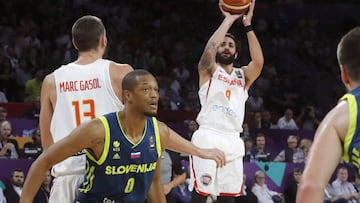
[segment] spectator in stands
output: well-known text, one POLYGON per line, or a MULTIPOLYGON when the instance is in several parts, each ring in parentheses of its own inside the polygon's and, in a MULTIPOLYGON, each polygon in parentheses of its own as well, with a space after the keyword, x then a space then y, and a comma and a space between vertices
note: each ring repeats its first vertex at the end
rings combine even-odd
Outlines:
POLYGON ((300 168, 294 168, 292 174, 292 179, 286 187, 285 190, 284 194, 285 200, 286 203, 295 203, 296 199, 297 190, 300 179, 302 175, 302 169, 300 168))
POLYGON ((277 125, 279 128, 280 129, 293 130, 297 130, 298 128, 294 119, 293 118, 293 110, 288 108, 287 110, 286 108, 284 115, 278 119, 277 125))
POLYGON ((312 144, 312 140, 307 138, 304 138, 300 140, 300 142, 299 146, 302 151, 303 151, 304 157, 304 162, 306 162, 309 151, 312 144))
POLYGON ((272 115, 271 115, 270 111, 266 110, 265 109, 262 113, 261 119, 262 117, 261 125, 261 129, 277 129, 278 127, 276 123, 273 123, 272 119, 272 115))
POLYGON ((12 130, 10 122, 6 120, 6 121, 1 122, 0 127, 0 157, 3 158, 17 159, 18 157, 19 147, 17 141, 11 138, 11 132, 12 130))
POLYGON ((6 200, 6 198, 3 192, 2 188, 0 188, 0 203, 7 203, 6 200))
POLYGON ((327 184, 324 190, 324 203, 347 203, 349 202, 345 199, 339 196, 335 196, 335 193, 333 188, 331 184, 327 184))
POLYGON ((264 109, 264 101, 261 95, 261 93, 260 89, 256 86, 255 85, 253 91, 250 95, 246 102, 246 109, 249 113, 262 112, 264 109))
POLYGON ((314 106, 310 105, 307 105, 307 106, 303 108, 300 114, 297 118, 297 121, 296 121, 299 126, 300 129, 305 130, 313 130, 317 129, 317 128, 320 123, 319 119, 316 117, 315 110, 314 106))
POLYGON ((332 186, 334 190, 335 197, 338 197, 346 199, 348 202, 349 203, 356 203, 359 201, 360 197, 360 193, 357 192, 354 186, 354 185, 349 182, 348 181, 348 169, 344 166, 340 166, 337 171, 337 178, 332 182, 332 186))
POLYGON ((275 191, 270 190, 267 186, 266 184, 265 175, 263 171, 259 170, 255 172, 254 177, 254 186, 252 187, 252 191, 256 196, 258 201, 256 202, 261 203, 273 203, 272 195, 273 196, 275 195, 282 196, 282 194, 275 191))
POLYGON ((355 179, 353 183, 354 186, 356 191, 359 192, 360 192, 360 175, 357 173, 355 173, 355 179))
POLYGON ((187 132, 185 138, 186 139, 190 141, 194 132, 198 129, 199 126, 198 125, 196 121, 194 120, 186 120, 185 123, 187 126, 187 132))
POLYGON ((32 142, 28 142, 24 144, 23 149, 22 158, 31 158, 35 159, 42 153, 43 149, 41 143, 41 139, 40 128, 35 128, 37 129, 33 131, 32 136, 32 142))
POLYGON ((5 107, 1 107, 0 105, 0 122, 5 121, 7 118, 7 114, 8 112, 6 108, 5 107))
POLYGON ((47 171, 41 186, 39 190, 34 198, 34 203, 47 203, 49 202, 49 198, 51 187, 52 178, 50 172, 50 170, 47 171))
POLYGON ((27 102, 31 102, 35 100, 36 98, 36 97, 40 96, 41 89, 43 78, 44 80, 45 73, 43 69, 39 68, 37 68, 35 72, 35 77, 27 81, 25 85, 25 97, 24 101, 27 102))
POLYGON ((32 102, 32 107, 24 112, 23 117, 25 118, 34 120, 38 122, 40 113, 40 96, 37 96, 32 102))
POLYGON ((277 162, 282 162, 299 163, 303 163, 304 161, 304 154, 302 150, 298 147, 298 136, 292 135, 290 135, 287 140, 288 147, 284 149, 275 157, 274 161, 277 162))
POLYGON ((249 136, 244 136, 246 137, 242 137, 243 141, 244 141, 245 151, 245 155, 243 159, 244 162, 250 162, 251 156, 251 151, 253 148, 253 139, 249 136))
POLYGON ((4 191, 5 196, 7 200, 7 203, 19 203, 21 194, 23 188, 24 180, 24 173, 22 169, 18 168, 17 168, 12 171, 10 179, 10 183, 6 188, 4 191))
POLYGON ((248 123, 246 123, 244 122, 242 126, 243 130, 240 134, 240 137, 244 138, 243 139, 247 137, 251 137, 250 130, 248 123))
POLYGON ((172 193, 172 189, 185 182, 186 178, 186 173, 184 169, 181 164, 181 158, 179 153, 167 150, 164 150, 161 156, 161 166, 160 168, 161 178, 164 188, 164 193, 166 196, 167 203, 176 203, 175 198, 173 194, 172 193))
POLYGON ((256 146, 251 150, 250 157, 250 162, 257 162, 255 161, 265 162, 270 161, 270 153, 265 151, 266 139, 265 134, 261 133, 258 133, 256 136, 256 146))
POLYGON ((172 72, 177 80, 181 83, 183 83, 187 81, 190 75, 190 73, 188 69, 187 70, 185 62, 180 62, 172 71, 172 72))
POLYGON ((15 97, 17 97, 16 93, 17 95, 18 86, 16 82, 16 76, 15 69, 12 67, 10 62, 9 59, 6 58, 1 61, 0 62, 0 89, 4 92, 6 96, 9 101, 14 101, 15 97))
POLYGON ((0 103, 8 103, 8 100, 4 92, 2 91, 0 91, 0 103))
POLYGON ((242 194, 238 197, 236 197, 235 202, 236 203, 257 203, 257 199, 256 195, 252 192, 251 187, 248 187, 247 182, 247 177, 245 173, 243 175, 243 181, 242 194))
POLYGON ((253 129, 262 129, 262 113, 260 112, 253 112, 253 121, 250 128, 253 129))

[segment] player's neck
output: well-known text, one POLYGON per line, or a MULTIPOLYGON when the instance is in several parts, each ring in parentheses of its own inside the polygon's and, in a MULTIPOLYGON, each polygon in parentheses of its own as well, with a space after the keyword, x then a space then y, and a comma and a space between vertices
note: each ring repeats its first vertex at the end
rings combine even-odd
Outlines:
POLYGON ((231 73, 233 69, 233 64, 219 64, 228 74, 232 74, 231 73))
POLYGON ((97 60, 102 58, 102 54, 98 52, 94 51, 91 51, 87 52, 79 52, 79 54, 78 59, 74 62, 75 64, 84 65, 92 63, 96 61, 97 60))
POLYGON ((146 117, 142 116, 136 116, 135 117, 133 113, 126 112, 126 109, 118 114, 119 123, 123 132, 133 143, 137 144, 141 139, 143 135, 146 123, 146 117))

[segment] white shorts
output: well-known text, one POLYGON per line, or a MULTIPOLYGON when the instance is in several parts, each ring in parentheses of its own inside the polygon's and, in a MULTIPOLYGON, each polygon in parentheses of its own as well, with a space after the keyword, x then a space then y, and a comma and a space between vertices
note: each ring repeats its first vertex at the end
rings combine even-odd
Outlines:
POLYGON ((241 193, 243 181, 243 167, 244 143, 238 133, 228 133, 220 132, 202 127, 193 134, 191 143, 201 148, 217 148, 225 152, 226 160, 226 165, 221 168, 216 168, 216 162, 212 160, 202 159, 195 156, 190 156, 190 179, 189 189, 191 190, 195 189, 199 194, 206 196, 212 195, 221 196, 239 196, 241 193))
POLYGON ((49 203, 72 203, 77 195, 78 189, 81 183, 83 182, 84 178, 84 173, 83 175, 77 174, 79 175, 66 175, 57 177, 54 179, 49 198, 49 203))

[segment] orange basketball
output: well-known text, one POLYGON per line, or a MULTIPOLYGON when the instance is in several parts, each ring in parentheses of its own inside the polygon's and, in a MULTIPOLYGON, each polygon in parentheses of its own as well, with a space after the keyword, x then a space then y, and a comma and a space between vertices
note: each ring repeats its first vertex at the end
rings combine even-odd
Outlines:
POLYGON ((246 12, 250 5, 251 1, 252 0, 219 0, 219 2, 223 10, 228 12, 232 14, 241 14, 245 12, 246 12))

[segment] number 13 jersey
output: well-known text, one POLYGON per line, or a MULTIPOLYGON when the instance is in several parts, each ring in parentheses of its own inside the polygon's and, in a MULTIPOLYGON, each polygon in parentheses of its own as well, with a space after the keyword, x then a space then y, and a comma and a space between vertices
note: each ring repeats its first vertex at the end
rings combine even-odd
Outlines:
MULTIPOLYGON (((99 59, 90 64, 82 65, 72 63, 62 66, 54 71, 57 98, 51 122, 51 132, 54 143, 69 135, 71 131, 81 123, 111 112, 122 110, 124 106, 120 100, 116 95, 112 87, 109 70, 110 62, 109 60, 99 59)), ((85 155, 73 156, 55 165, 52 170, 52 175, 56 177, 60 175, 79 174, 83 174, 85 169, 85 155)))

